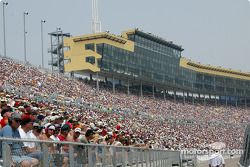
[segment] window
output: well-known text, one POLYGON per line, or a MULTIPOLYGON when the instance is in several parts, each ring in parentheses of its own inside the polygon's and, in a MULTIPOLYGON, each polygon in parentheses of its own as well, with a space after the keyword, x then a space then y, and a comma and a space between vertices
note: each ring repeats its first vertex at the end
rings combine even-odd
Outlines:
POLYGON ((64 64, 66 64, 71 63, 71 59, 64 59, 64 64))
POLYGON ((91 44, 85 44, 85 50, 90 50, 95 51, 94 43, 89 43, 91 44))
POLYGON ((88 56, 90 57, 86 57, 86 62, 93 64, 95 64, 95 57, 93 56, 88 56))
POLYGON ((64 52, 70 50, 70 46, 64 46, 63 49, 64 52))
POLYGON ((100 59, 97 60, 98 65, 99 69, 102 65, 102 60, 100 59))

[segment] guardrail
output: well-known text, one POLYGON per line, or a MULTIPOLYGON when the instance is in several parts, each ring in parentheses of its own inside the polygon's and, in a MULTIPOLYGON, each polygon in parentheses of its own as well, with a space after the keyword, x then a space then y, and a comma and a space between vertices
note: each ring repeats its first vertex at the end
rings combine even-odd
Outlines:
POLYGON ((108 145, 101 145, 85 144, 73 142, 48 141, 34 140, 28 140, 9 138, 0 138, 0 142, 2 147, 2 167, 9 167, 13 164, 17 166, 12 160, 12 157, 17 153, 14 153, 11 143, 19 144, 25 142, 31 142, 36 144, 38 156, 39 154, 41 158, 39 160, 40 166, 45 167, 60 167, 64 165, 71 167, 124 167, 128 166, 153 167, 176 167, 181 166, 181 161, 180 152, 178 151, 158 150, 133 147, 119 147, 108 145))

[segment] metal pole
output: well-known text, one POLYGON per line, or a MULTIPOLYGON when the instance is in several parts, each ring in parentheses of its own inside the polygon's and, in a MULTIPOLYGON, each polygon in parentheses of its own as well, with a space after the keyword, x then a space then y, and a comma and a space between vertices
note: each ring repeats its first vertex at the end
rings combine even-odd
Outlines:
POLYGON ((52 64, 51 62, 52 66, 51 64, 52 72, 53 72, 54 70, 53 66, 54 62, 54 59, 52 51, 53 51, 52 38, 52 34, 50 34, 51 50, 50 52, 51 54, 51 60, 52 64))
POLYGON ((27 62, 26 53, 26 35, 27 31, 26 33, 25 20, 25 16, 28 15, 28 12, 24 12, 23 17, 24 31, 24 58, 25 64, 27 62))
POLYGON ((42 68, 44 68, 44 52, 43 49, 44 51, 43 46, 43 23, 47 22, 45 20, 41 20, 41 46, 42 60, 42 68))
POLYGON ((6 52, 6 38, 5 25, 5 6, 9 5, 8 4, 7 2, 3 2, 3 27, 4 41, 4 57, 7 57, 6 52))
POLYGON ((60 40, 59 36, 59 32, 57 29, 57 65, 58 73, 60 73, 60 55, 59 50, 60 40))

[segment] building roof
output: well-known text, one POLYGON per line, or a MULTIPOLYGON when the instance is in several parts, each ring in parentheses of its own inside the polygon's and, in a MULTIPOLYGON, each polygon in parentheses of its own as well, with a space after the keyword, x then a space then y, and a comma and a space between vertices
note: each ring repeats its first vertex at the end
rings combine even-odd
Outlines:
POLYGON ((148 39, 164 45, 168 45, 166 46, 173 48, 177 50, 181 51, 185 50, 182 47, 182 46, 174 44, 172 41, 168 41, 162 38, 151 33, 146 33, 138 29, 134 29, 130 30, 123 32, 123 36, 125 36, 126 33, 126 36, 129 35, 135 34, 141 36, 142 36, 148 39))

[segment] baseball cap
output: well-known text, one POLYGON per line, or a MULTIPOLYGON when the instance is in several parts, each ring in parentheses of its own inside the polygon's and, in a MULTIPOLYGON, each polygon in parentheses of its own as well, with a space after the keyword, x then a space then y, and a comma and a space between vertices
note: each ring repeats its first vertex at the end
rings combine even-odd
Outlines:
POLYGON ((61 131, 70 131, 70 126, 68 124, 64 124, 61 128, 61 131))
POLYGON ((81 128, 76 128, 75 127, 74 132, 78 132, 81 133, 81 128))
POLYGON ((55 130, 55 126, 53 125, 49 125, 48 128, 50 130, 55 130))
POLYGON ((34 121, 33 126, 36 127, 40 126, 39 123, 35 122, 34 121))
POLYGON ((17 120, 21 120, 21 114, 16 112, 12 114, 10 118, 13 120, 16 119, 17 120))

